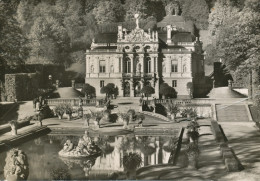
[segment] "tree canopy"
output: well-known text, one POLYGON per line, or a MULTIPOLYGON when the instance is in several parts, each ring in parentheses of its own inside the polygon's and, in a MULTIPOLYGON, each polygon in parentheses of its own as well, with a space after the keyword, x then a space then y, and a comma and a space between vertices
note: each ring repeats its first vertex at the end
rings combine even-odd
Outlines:
POLYGON ((171 87, 166 83, 162 83, 160 86, 159 93, 168 98, 168 97, 171 98, 175 98, 177 97, 177 93, 175 89, 172 87, 171 87))

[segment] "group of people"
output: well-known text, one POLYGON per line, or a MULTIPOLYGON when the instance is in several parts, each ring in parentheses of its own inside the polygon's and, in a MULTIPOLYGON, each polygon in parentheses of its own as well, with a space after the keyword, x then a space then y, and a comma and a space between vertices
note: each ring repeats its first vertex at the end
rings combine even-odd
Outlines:
POLYGON ((33 107, 35 111, 36 113, 36 111, 40 111, 43 105, 47 104, 47 100, 42 96, 39 96, 33 99, 33 107))

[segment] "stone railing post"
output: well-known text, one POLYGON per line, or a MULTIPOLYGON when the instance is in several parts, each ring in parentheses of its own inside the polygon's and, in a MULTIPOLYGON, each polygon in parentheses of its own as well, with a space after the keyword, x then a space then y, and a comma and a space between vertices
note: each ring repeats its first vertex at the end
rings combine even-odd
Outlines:
POLYGON ((232 89, 232 81, 230 80, 228 80, 228 85, 229 89, 232 89))
POLYGON ((75 80, 71 80, 72 84, 72 88, 75 88, 75 80))

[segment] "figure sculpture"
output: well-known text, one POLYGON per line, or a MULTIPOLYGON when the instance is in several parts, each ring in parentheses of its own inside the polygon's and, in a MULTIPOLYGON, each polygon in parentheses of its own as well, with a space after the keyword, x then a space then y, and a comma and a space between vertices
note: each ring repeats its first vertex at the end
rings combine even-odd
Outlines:
POLYGON ((77 158, 86 157, 90 156, 97 155, 101 154, 101 149, 96 145, 94 141, 92 141, 90 137, 86 133, 83 137, 79 139, 78 144, 77 146, 74 146, 72 142, 69 140, 68 139, 64 145, 63 149, 59 152, 59 155, 63 157, 72 157, 77 158))
POLYGON ((11 149, 7 154, 6 159, 6 164, 4 168, 4 175, 7 181, 8 180, 26 180, 29 174, 29 167, 26 154, 23 151, 16 148, 13 148, 15 149, 11 149))

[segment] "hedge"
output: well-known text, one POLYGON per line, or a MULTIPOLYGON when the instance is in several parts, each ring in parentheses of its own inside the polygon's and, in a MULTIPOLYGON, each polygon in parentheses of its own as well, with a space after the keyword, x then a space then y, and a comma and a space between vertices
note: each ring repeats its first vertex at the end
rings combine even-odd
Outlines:
POLYGON ((38 86, 39 88, 38 79, 38 75, 35 73, 19 73, 17 74, 6 74, 5 77, 5 94, 7 101, 13 102, 16 98, 17 100, 18 101, 23 101, 32 99, 37 96, 38 86))

